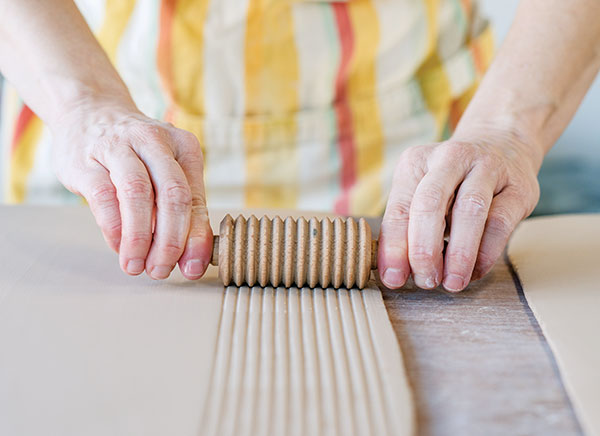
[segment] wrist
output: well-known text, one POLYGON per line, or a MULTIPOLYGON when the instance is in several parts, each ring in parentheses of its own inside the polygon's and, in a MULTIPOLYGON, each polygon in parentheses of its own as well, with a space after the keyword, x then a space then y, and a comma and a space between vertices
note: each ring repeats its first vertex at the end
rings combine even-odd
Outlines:
POLYGON ((140 113, 125 86, 119 87, 110 86, 104 87, 79 83, 75 83, 63 88, 61 95, 56 97, 57 106, 52 112, 47 122, 51 130, 54 131, 61 128, 67 124, 81 123, 82 119, 110 117, 111 118, 117 118, 121 115, 127 114, 140 113))
POLYGON ((543 141, 527 124, 509 114, 489 117, 462 119, 450 140, 475 143, 490 147, 501 148, 504 152, 508 152, 528 161, 533 171, 537 174, 542 164, 546 151, 543 141))
POLYGON ((501 142, 496 141, 496 145, 512 146, 519 149, 527 156, 538 171, 544 157, 554 143, 557 137, 552 124, 556 114, 557 105, 555 96, 550 93, 537 92, 532 95, 513 83, 492 67, 484 79, 467 108, 458 125, 453 136, 457 138, 478 136, 498 138, 501 142))
POLYGON ((48 99, 53 105, 46 111, 47 117, 46 122, 51 130, 55 130, 58 126, 64 124, 66 119, 73 119, 86 113, 93 112, 106 108, 119 112, 129 113, 134 112, 139 112, 126 87, 118 76, 98 80, 93 77, 88 77, 84 80, 78 78, 66 77, 62 76, 48 77, 46 84, 48 99))

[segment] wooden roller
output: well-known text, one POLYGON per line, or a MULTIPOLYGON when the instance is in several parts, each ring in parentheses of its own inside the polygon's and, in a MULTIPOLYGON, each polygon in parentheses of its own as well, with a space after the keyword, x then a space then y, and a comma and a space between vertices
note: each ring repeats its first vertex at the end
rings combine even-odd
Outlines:
POLYGON ((364 288, 369 280, 371 270, 376 268, 377 241, 372 240, 370 225, 363 219, 343 218, 328 219, 304 218, 294 219, 290 217, 283 220, 278 216, 272 219, 264 216, 259 221, 254 215, 247 219, 240 215, 235 220, 228 214, 221 222, 219 236, 215 235, 211 264, 219 266, 219 275, 225 286, 232 284, 239 286, 243 285, 278 286, 352 288, 364 288))

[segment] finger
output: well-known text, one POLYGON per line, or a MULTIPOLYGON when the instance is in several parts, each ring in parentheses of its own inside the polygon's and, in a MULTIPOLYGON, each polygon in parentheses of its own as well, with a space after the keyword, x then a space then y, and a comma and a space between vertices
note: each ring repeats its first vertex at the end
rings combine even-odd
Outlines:
POLYGON ((496 177, 491 175, 483 170, 477 170, 466 177, 458 190, 451 214, 451 225, 450 236, 444 260, 444 274, 443 285, 446 290, 455 292, 463 290, 469 282, 476 260, 488 213, 497 183, 496 177))
POLYGON ((85 198, 106 242, 111 249, 118 253, 121 237, 121 219, 116 189, 111 180, 108 171, 98 163, 93 162, 89 171, 83 172, 77 176, 79 188, 77 193, 82 195, 85 198))
POLYGON ((408 258, 408 230, 410 206, 415 190, 424 174, 422 157, 410 155, 401 158, 395 170, 391 190, 385 212, 383 217, 378 245, 378 259, 377 264, 382 283, 389 289, 398 289, 404 285, 410 274, 410 266, 408 258))
POLYGON ((457 186, 461 183, 466 171, 462 166, 444 163, 431 168, 421 181, 416 189, 411 205, 408 232, 408 256, 415 284, 420 288, 429 289, 436 288, 440 283, 443 271, 443 261, 442 257, 444 241, 445 217, 448 205, 457 186))
POLYGON ((474 270, 472 279, 476 280, 482 277, 488 273, 502 254, 511 234, 522 219, 527 215, 523 210, 523 201, 518 194, 508 187, 500 193, 493 200, 489 212, 477 259, 474 270))
POLYGON ((191 206, 192 202, 191 191, 187 180, 180 166, 175 160, 171 148, 166 145, 157 143, 151 143, 134 148, 146 165, 154 188, 156 207, 156 216, 153 241, 146 262, 146 271, 154 279, 164 279, 168 277, 180 258, 184 250, 189 232, 191 206))
POLYGON ((213 235, 210 225, 206 201, 203 174, 203 159, 199 142, 193 134, 181 130, 176 139, 175 158, 179 163, 188 181, 191 191, 192 199, 190 227, 185 249, 179 261, 179 267, 185 277, 189 279, 198 279, 204 274, 209 264, 212 255, 213 235))
POLYGON ((103 153, 100 162, 108 169, 111 180, 116 189, 122 225, 119 253, 119 260, 122 269, 129 274, 137 275, 144 271, 146 260, 152 239, 152 211, 154 200, 153 189, 146 168, 129 146, 122 146, 113 148, 110 152, 103 153))

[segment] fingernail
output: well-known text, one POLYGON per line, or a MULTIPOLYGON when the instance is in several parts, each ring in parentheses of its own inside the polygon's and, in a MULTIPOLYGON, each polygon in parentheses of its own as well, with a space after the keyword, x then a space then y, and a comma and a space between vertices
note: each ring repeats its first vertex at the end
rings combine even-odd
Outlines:
POLYGON ((385 285, 392 288, 396 288, 400 287, 405 284, 406 279, 406 275, 403 270, 396 268, 387 268, 384 272, 382 279, 385 285))
POLYGON ((428 276, 417 275, 413 276, 415 284, 420 288, 425 289, 435 289, 438 285, 438 283, 435 277, 431 276, 428 276))
POLYGON ((129 260, 126 266, 126 269, 128 273, 133 275, 137 275, 141 274, 144 270, 145 266, 145 260, 143 259, 131 259, 133 260, 129 260))
POLYGON ((186 277, 191 278, 197 278, 203 274, 205 270, 206 266, 204 262, 199 260, 195 259, 194 260, 190 260, 185 263, 183 272, 186 277))
POLYGON ((433 289, 437 287, 438 285, 438 280, 432 277, 428 277, 426 281, 426 286, 429 288, 433 289))
POLYGON ((170 274, 172 267, 171 267, 164 265, 154 266, 150 271, 150 276, 154 279, 159 280, 167 278, 170 274))
POLYGON ((456 274, 450 274, 445 277, 443 284, 445 289, 449 291, 454 292, 461 291, 464 287, 464 279, 456 274))

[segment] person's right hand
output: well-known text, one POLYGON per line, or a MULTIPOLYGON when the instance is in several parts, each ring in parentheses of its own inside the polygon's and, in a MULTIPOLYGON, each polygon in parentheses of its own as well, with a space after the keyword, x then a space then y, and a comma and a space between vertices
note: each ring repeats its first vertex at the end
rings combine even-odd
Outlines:
POLYGON ((59 180, 72 192, 85 197, 109 246, 118 253, 121 268, 130 275, 137 275, 145 271, 154 279, 167 279, 177 262, 185 278, 196 279, 203 275, 210 261, 212 250, 212 235, 206 205, 203 178, 203 160, 199 142, 193 134, 144 116, 134 106, 109 103, 82 104, 75 110, 71 110, 52 128, 54 137, 53 161, 59 180))

